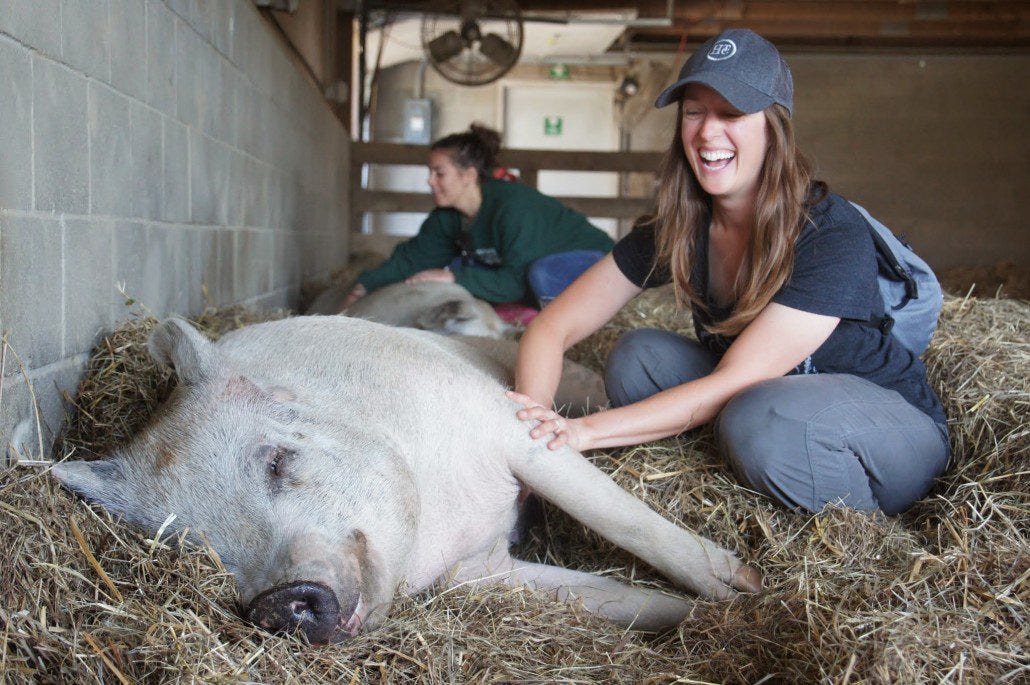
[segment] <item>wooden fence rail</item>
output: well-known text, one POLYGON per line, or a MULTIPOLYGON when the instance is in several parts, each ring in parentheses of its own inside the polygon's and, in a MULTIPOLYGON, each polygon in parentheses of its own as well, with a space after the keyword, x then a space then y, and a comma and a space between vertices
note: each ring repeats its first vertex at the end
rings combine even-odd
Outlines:
MULTIPOLYGON (((428 212, 434 207, 430 193, 371 190, 361 187, 362 167, 366 164, 397 165, 425 165, 427 154, 427 146, 389 143, 353 143, 351 149, 351 189, 352 227, 357 231, 362 224, 361 219, 364 212, 428 212)), ((499 152, 498 162, 502 166, 519 170, 521 182, 536 187, 539 171, 546 170, 637 173, 655 173, 663 153, 647 152, 613 152, 504 149, 499 152)), ((558 196, 558 200, 587 216, 631 219, 652 210, 653 197, 578 197, 558 196)))

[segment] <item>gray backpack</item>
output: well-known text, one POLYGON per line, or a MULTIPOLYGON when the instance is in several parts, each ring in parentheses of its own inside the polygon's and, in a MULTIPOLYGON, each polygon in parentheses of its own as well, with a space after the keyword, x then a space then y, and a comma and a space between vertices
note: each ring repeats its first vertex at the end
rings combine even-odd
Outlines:
POLYGON ((885 334, 891 334, 916 356, 920 356, 927 348, 936 329, 939 315, 943 302, 941 286, 929 265, 913 251, 909 245, 895 236, 891 230, 871 216, 862 206, 852 203, 867 221, 877 250, 878 276, 877 281, 883 303, 883 314, 872 317, 869 323, 878 328, 885 334))

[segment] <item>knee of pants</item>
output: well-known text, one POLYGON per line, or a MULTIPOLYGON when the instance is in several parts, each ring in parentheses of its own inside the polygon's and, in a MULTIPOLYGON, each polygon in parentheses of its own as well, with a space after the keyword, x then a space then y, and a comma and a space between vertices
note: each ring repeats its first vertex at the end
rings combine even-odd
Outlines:
MULTIPOLYGON (((720 451, 740 479, 751 488, 774 497, 792 509, 802 505, 776 485, 777 476, 785 459, 781 450, 775 448, 775 441, 769 433, 768 406, 760 396, 762 383, 734 396, 716 417, 715 433, 720 451)), ((805 429, 800 425, 795 428, 802 433, 805 429)))
POLYGON ((827 435, 811 436, 813 427, 805 415, 781 410, 778 405, 793 401, 783 395, 784 379, 774 379, 753 386, 733 397, 716 420, 716 438, 720 451, 743 482, 751 488, 772 497, 788 508, 819 512, 828 504, 838 503, 855 509, 871 511, 879 508, 861 463, 843 444, 836 443, 827 435), (813 457, 812 444, 820 445, 813 457))
POLYGON ((647 398, 663 390, 707 375, 714 369, 716 362, 714 356, 695 342, 670 331, 655 329, 634 329, 621 336, 609 355, 605 370, 606 386, 611 403, 615 406, 624 406, 647 398))
POLYGON ((619 407, 634 403, 655 394, 661 390, 653 380, 650 371, 655 362, 653 351, 648 344, 652 336, 650 329, 636 329, 629 331, 619 338, 609 354, 605 368, 605 386, 612 406, 619 407))
POLYGON ((882 391, 862 397, 853 380, 810 376, 796 376, 765 381, 749 388, 730 400, 717 419, 715 429, 719 449, 743 482, 755 490, 770 495, 788 507, 817 512, 829 504, 841 504, 858 510, 898 513, 924 495, 935 474, 940 440, 935 427, 928 433, 910 424, 876 417, 876 412, 889 411, 874 402, 882 391), (911 459, 900 461, 891 456, 906 448, 916 448, 911 459), (923 473, 924 466, 933 473, 923 473))

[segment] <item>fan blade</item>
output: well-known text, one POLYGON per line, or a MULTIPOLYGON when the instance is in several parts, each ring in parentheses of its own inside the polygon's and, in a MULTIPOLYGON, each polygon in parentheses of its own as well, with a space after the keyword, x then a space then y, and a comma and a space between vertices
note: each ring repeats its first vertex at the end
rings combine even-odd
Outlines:
POLYGON ((508 65, 513 64, 518 57, 518 51, 512 44, 494 33, 490 33, 482 37, 480 43, 480 51, 492 62, 499 65, 508 65))
POLYGON ((464 49, 464 42, 457 32, 450 30, 429 42, 427 46, 433 60, 437 62, 444 62, 457 55, 464 49))

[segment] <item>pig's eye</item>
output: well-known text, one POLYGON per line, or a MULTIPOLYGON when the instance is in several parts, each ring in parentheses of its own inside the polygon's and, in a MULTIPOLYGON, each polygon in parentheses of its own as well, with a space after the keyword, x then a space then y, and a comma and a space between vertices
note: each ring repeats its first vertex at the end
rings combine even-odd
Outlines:
POLYGON ((269 473, 276 477, 281 477, 285 475, 288 458, 293 455, 293 451, 283 447, 278 447, 273 449, 272 453, 268 456, 267 466, 269 473))

